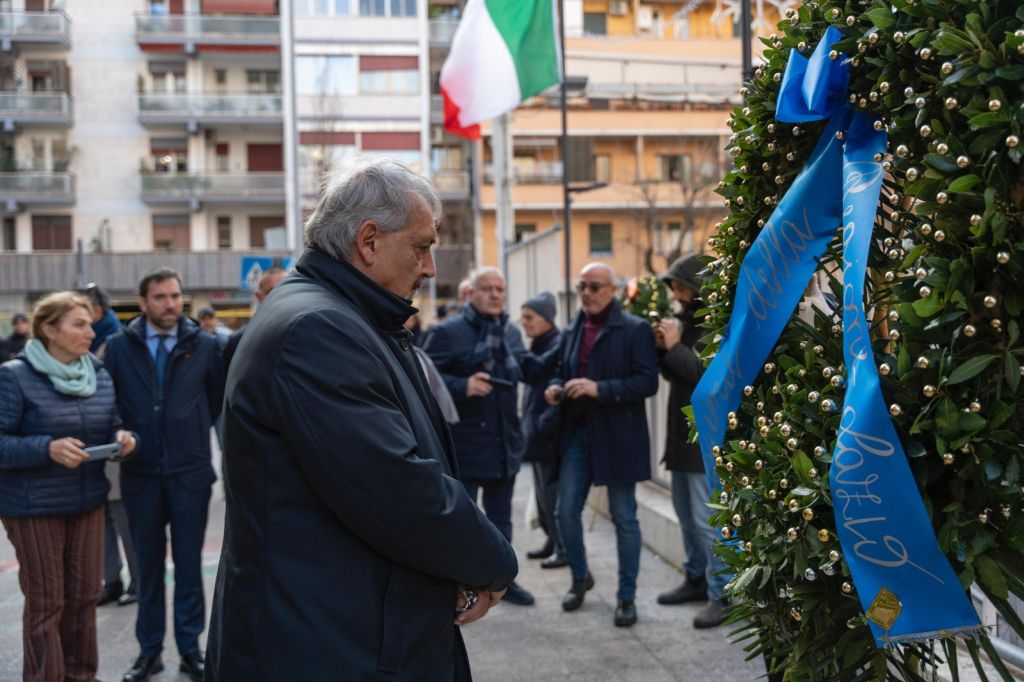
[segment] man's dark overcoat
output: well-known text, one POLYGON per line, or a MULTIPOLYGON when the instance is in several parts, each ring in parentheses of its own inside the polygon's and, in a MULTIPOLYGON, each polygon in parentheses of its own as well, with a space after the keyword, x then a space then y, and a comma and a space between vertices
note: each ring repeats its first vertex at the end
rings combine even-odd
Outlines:
POLYGON ((247 328, 229 370, 225 416, 224 476, 227 501, 225 539, 217 581, 208 647, 207 680, 469 680, 468 662, 458 629, 453 624, 458 583, 501 590, 513 580, 518 566, 511 546, 477 508, 456 477, 450 437, 420 371, 402 323, 416 310, 348 265, 309 249, 297 263, 297 273, 273 290, 247 328))

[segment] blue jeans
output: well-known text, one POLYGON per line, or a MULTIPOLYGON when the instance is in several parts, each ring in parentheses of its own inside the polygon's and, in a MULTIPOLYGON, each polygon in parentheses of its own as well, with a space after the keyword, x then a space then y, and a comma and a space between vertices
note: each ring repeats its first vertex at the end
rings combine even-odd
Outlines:
MULTIPOLYGON (((571 569, 573 581, 580 581, 586 578, 588 570, 583 534, 582 513, 592 481, 590 454, 587 446, 585 428, 577 426, 563 455, 559 476, 556 512, 558 526, 565 550, 565 557, 571 569)), ((641 554, 641 533, 638 521, 635 494, 635 483, 613 483, 608 485, 608 502, 616 533, 619 573, 619 579, 617 599, 634 601, 641 554)))
POLYGON ((683 545, 686 557, 683 568, 688 578, 697 579, 705 575, 708 586, 709 598, 716 600, 722 598, 724 587, 728 579, 728 575, 717 575, 717 572, 725 568, 724 563, 714 553, 712 548, 716 540, 716 530, 707 522, 712 512, 706 505, 710 496, 705 473, 673 471, 671 475, 671 484, 673 505, 681 526, 683 545))
POLYGON ((482 507, 488 519, 503 535, 510 543, 512 539, 512 501, 514 489, 515 477, 484 480, 469 480, 462 482, 472 500, 477 503, 478 489, 483 488, 482 507))

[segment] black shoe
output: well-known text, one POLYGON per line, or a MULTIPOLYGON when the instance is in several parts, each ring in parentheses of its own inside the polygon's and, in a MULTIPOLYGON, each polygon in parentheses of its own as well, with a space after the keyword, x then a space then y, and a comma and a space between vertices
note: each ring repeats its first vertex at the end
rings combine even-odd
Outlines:
POLYGON ((164 670, 164 666, 160 654, 153 657, 148 657, 141 655, 136 660, 133 665, 123 676, 122 682, 143 682, 151 676, 164 670))
POLYGON ((527 557, 530 559, 543 559, 551 555, 554 549, 553 541, 548 540, 543 547, 533 550, 527 551, 527 557))
POLYGON ((193 682, 202 682, 204 677, 205 665, 203 653, 197 652, 186 656, 181 656, 179 671, 187 673, 193 682))
POLYGON ((129 590, 120 596, 117 601, 118 606, 124 606, 132 604, 138 602, 138 594, 129 587, 129 590))
POLYGON ((562 609, 567 612, 579 609, 582 605, 584 600, 585 592, 593 588, 595 583, 592 575, 588 573, 584 580, 577 581, 573 581, 571 588, 564 596, 562 600, 562 609))
POLYGON ((684 582, 679 587, 661 594, 657 597, 657 603, 664 605, 673 605, 696 601, 708 601, 706 579, 702 577, 698 579, 687 577, 684 582))
POLYGON ((117 601, 124 591, 123 584, 120 580, 103 585, 97 604, 97 606, 102 606, 117 601))
POLYGON ((503 601, 513 604, 527 606, 535 603, 535 599, 533 595, 513 581, 507 588, 503 601))
POLYGON ((695 628, 702 629, 717 627, 724 621, 727 615, 729 604, 728 599, 717 599, 710 602, 694 619, 693 624, 695 628))
POLYGON ((614 615, 614 625, 618 627, 629 627, 635 624, 637 620, 637 614, 634 600, 619 600, 614 615))
POLYGON ((540 563, 540 567, 543 569, 552 569, 564 567, 568 565, 568 563, 562 554, 554 552, 540 563))

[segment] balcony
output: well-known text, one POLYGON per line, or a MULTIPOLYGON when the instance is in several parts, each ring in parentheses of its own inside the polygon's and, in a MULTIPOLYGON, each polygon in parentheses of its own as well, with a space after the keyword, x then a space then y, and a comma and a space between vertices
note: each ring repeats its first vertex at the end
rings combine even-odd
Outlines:
POLYGON ((170 267, 180 273, 191 290, 211 290, 238 291, 241 278, 242 257, 254 255, 279 259, 291 256, 291 252, 276 250, 254 250, 250 251, 213 251, 207 252, 185 251, 129 253, 85 253, 80 257, 74 253, 0 253, 0 291, 11 292, 41 293, 64 289, 75 282, 101 282, 108 291, 125 293, 137 290, 139 280, 147 273, 161 266, 170 267))
POLYGON ((61 47, 66 49, 70 47, 70 21, 63 11, 43 12, 17 11, 1 11, 0 16, 0 51, 9 52, 15 47, 37 46, 47 48, 61 47))
POLYGON ((445 48, 450 47, 453 38, 459 23, 459 19, 439 18, 429 19, 429 42, 431 47, 436 47, 445 48))
MULTIPOLYGON (((562 182, 563 173, 561 161, 540 161, 529 164, 524 164, 518 167, 513 167, 513 179, 516 184, 557 184, 562 182)), ((494 183, 494 172, 492 164, 485 164, 484 169, 484 183, 494 183)))
POLYGON ((432 173, 432 180, 435 187, 443 200, 465 200, 469 198, 470 186, 469 172, 466 170, 440 170, 432 173))
POLYGON ((70 96, 63 92, 0 92, 0 118, 4 132, 13 132, 18 125, 57 125, 70 126, 72 122, 72 109, 70 96))
POLYGON ((189 14, 179 15, 161 15, 137 14, 135 18, 136 26, 136 39, 142 49, 150 48, 165 52, 168 45, 181 45, 185 54, 194 54, 202 49, 235 48, 260 48, 277 49, 280 44, 280 26, 278 17, 260 16, 213 16, 189 14))
POLYGON ((145 173, 141 175, 143 201, 152 204, 187 203, 196 211, 202 203, 281 203, 285 201, 285 178, 282 172, 200 173, 145 173))
POLYGON ((0 173, 0 201, 9 213, 19 212, 24 206, 68 206, 75 204, 75 177, 67 172, 29 171, 0 173))
POLYGON ((282 109, 282 98, 280 94, 188 94, 184 93, 166 94, 147 93, 138 95, 139 119, 143 125, 185 124, 191 132, 196 132, 199 125, 230 124, 266 124, 280 126, 283 120, 282 109))

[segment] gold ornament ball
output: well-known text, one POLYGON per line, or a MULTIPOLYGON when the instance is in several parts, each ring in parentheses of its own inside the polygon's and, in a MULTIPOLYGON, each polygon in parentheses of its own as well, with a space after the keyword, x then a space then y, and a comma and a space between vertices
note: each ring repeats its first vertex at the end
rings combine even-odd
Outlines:
POLYGON ((808 474, 809 478, 814 479, 818 477, 819 473, 817 469, 815 468, 810 468, 812 469, 808 470, 808 474))
POLYGON ((978 516, 978 518, 979 522, 983 524, 987 524, 989 520, 989 518, 987 512, 981 512, 978 516))
POLYGON ((732 534, 732 530, 727 526, 723 526, 720 530, 721 536, 726 539, 730 538, 732 534))
POLYGON ((982 216, 979 214, 972 214, 969 219, 970 225, 976 227, 980 225, 982 221, 982 216))
POLYGON ((968 324, 964 328, 964 332, 965 336, 970 337, 974 337, 977 331, 976 326, 968 324))
POLYGON ((948 193, 944 192, 938 192, 936 196, 936 202, 942 205, 946 204, 949 199, 948 193))
POLYGON ((927 105, 927 101, 924 97, 918 96, 915 100, 915 106, 919 109, 923 109, 927 105))
POLYGON ((750 480, 747 476, 743 476, 740 480, 741 485, 746 487, 750 485, 750 480))
POLYGON ((731 472, 733 471, 735 467, 734 463, 730 461, 726 463, 725 467, 727 471, 731 472))
POLYGON ((752 542, 748 541, 747 541, 744 546, 744 550, 747 552, 752 552, 752 542))
POLYGON ((895 151, 896 155, 901 158, 905 158, 909 153, 909 149, 906 145, 900 144, 902 145, 898 145, 895 151))
POLYGON ((999 264, 1005 264, 1009 262, 1010 258, 1010 252, 1002 251, 997 253, 996 259, 999 264))
POLYGON ((905 34, 901 31, 896 31, 893 35, 893 40, 897 43, 902 43, 905 38, 905 34))
POLYGON ((789 501, 788 505, 791 512, 795 512, 799 509, 800 505, 798 500, 794 498, 789 501))
POLYGON ((807 398, 810 403, 816 403, 820 397, 820 393, 816 392, 817 391, 813 391, 808 394, 807 398))
POLYGON ((1002 323, 1000 319, 996 318, 991 320, 990 324, 996 331, 1000 331, 1002 327, 1002 323))
POLYGON ((995 307, 997 303, 997 299, 991 295, 986 295, 983 300, 983 304, 985 307, 990 309, 995 307))
POLYGON ((887 363, 882 363, 879 367, 879 373, 883 376, 888 376, 891 372, 891 366, 887 363))
POLYGON ((890 414, 895 417, 900 416, 903 412, 902 408, 899 404, 895 404, 890 405, 889 410, 890 414))
POLYGON ((1008 148, 1014 148, 1019 145, 1020 141, 1019 137, 1016 135, 1010 135, 1005 139, 1005 143, 1008 148))
POLYGON ((797 528, 789 528, 787 531, 787 539, 791 542, 795 542, 799 536, 797 528))
POLYGON ((950 62, 945 62, 941 65, 940 70, 943 75, 950 75, 954 69, 954 65, 950 62))
POLYGON ((802 616, 801 612, 799 608, 793 607, 790 612, 791 617, 796 621, 799 622, 802 620, 802 616))
POLYGON ((788 479, 784 478, 782 479, 781 479, 779 483, 779 487, 782 489, 787 489, 789 486, 788 479))
POLYGON ((925 385, 922 390, 922 391, 925 396, 930 398, 935 396, 936 392, 936 387, 932 385, 925 385))
POLYGON ((844 582, 841 588, 844 593, 849 594, 853 592, 853 585, 849 582, 844 582))
POLYGON ((742 525, 743 520, 741 514, 734 514, 731 520, 733 525, 737 527, 743 526, 742 525))
POLYGON ((967 168, 970 164, 970 160, 968 156, 964 155, 959 155, 956 160, 956 163, 959 168, 963 169, 967 168))
POLYGON ((925 124, 920 127, 919 130, 921 137, 926 138, 930 137, 933 131, 930 125, 925 124))
POLYGON ((944 101, 945 106, 948 110, 952 110, 956 109, 959 105, 958 100, 954 97, 949 97, 944 101))
POLYGON ((909 99, 910 98, 914 96, 914 89, 909 86, 905 88, 904 93, 905 97, 909 99))
POLYGON ((715 463, 716 467, 722 467, 724 463, 724 459, 720 456, 719 456, 715 458, 715 463))
POLYGON ((821 542, 825 543, 829 542, 830 536, 828 529, 820 529, 818 532, 818 537, 821 542))
POLYGON ((840 558, 840 553, 836 550, 831 550, 829 553, 829 558, 832 563, 837 562, 840 558))
POLYGON ((988 102, 988 107, 990 111, 994 112, 1000 110, 1002 106, 1002 102, 997 99, 993 99, 988 102))
POLYGON ((982 409, 981 403, 977 401, 972 401, 969 405, 969 409, 971 413, 980 413, 982 409))
POLYGON ((814 517, 814 512, 809 508, 805 508, 802 512, 802 516, 805 521, 812 521, 814 517))
POLYGON ((920 231, 923 236, 928 236, 932 233, 933 229, 932 225, 928 223, 921 224, 920 231))
POLYGON ((948 466, 953 464, 955 460, 955 454, 948 452, 942 455, 943 463, 948 466))
POLYGON ((759 459, 754 462, 755 469, 758 470, 762 470, 764 465, 764 461, 759 459))
POLYGON ((940 242, 944 241, 946 237, 945 232, 941 230, 937 230, 934 235, 935 241, 940 242))
POLYGON ((929 286, 925 285, 919 289, 919 296, 922 298, 927 298, 932 294, 932 290, 929 286))
POLYGON ((936 147, 936 152, 941 155, 945 155, 949 153, 949 148, 947 144, 943 142, 939 142, 936 147))
POLYGON ((772 489, 768 491, 768 499, 773 501, 777 499, 777 491, 773 489, 772 489))
POLYGON ((926 356, 919 356, 916 362, 917 367, 922 369, 926 369, 930 366, 930 362, 926 356))
POLYGON ((933 53, 932 52, 931 48, 924 47, 920 50, 919 54, 922 60, 927 60, 931 59, 933 53))

